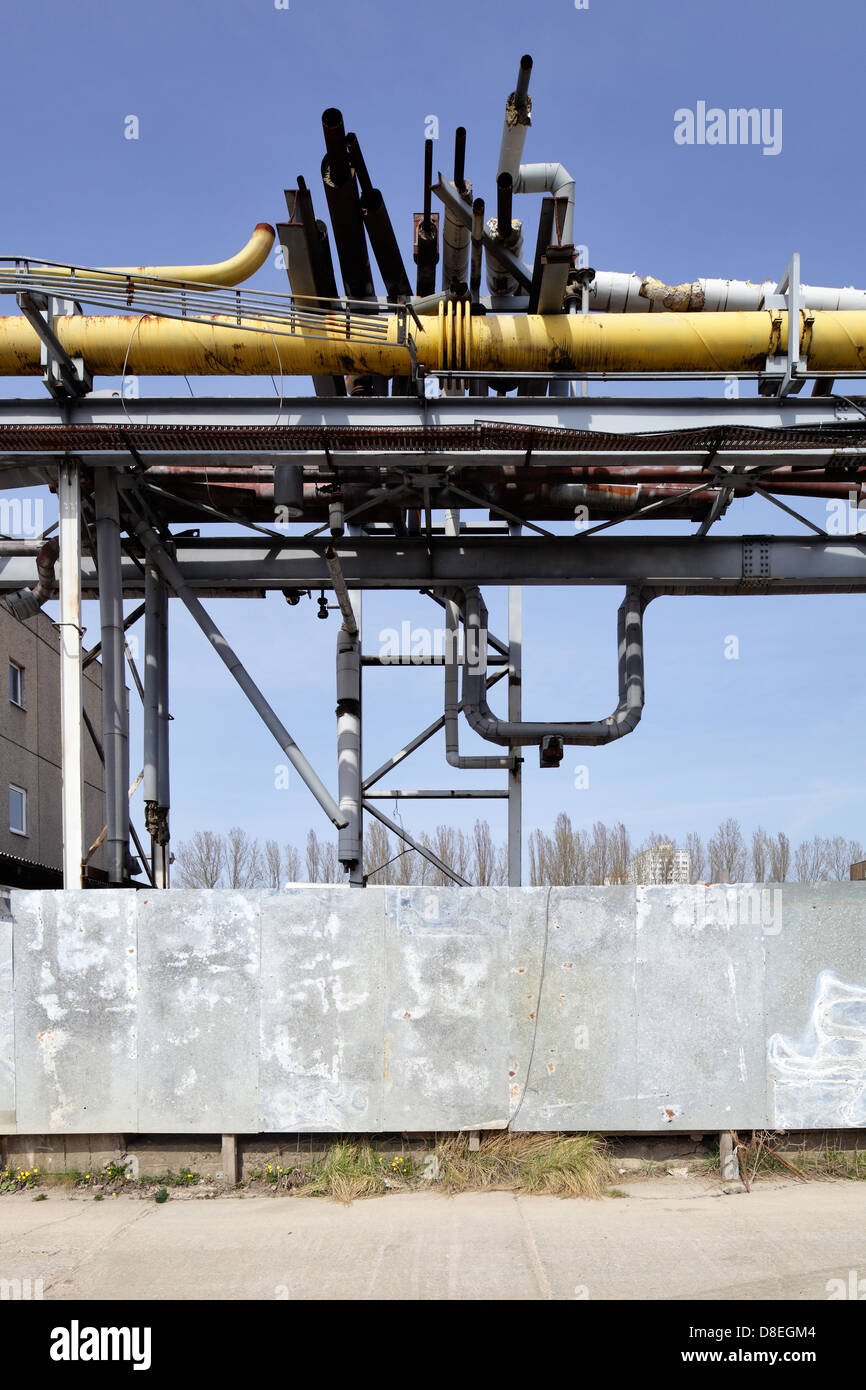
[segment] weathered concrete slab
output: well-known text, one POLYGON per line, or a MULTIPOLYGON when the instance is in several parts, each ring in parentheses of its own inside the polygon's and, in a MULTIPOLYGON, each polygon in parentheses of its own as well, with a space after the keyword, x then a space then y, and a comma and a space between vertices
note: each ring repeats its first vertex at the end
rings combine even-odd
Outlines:
POLYGON ((692 887, 638 887, 637 891, 635 978, 637 1013, 635 1041, 638 1087, 631 1109, 638 1129, 760 1127, 765 1115, 765 1033, 763 1015, 763 927, 747 893, 740 887, 701 893, 692 887))
POLYGON ((384 966, 383 935, 383 888, 353 890, 349 901, 342 886, 302 885, 261 897, 261 991, 259 1112, 255 1130, 275 1132, 315 1131, 372 1132, 382 1129, 384 966))
POLYGON ((860 882, 834 885, 830 896, 825 885, 784 885, 777 932, 766 937, 767 1107, 772 1125, 779 1128, 866 1127, 866 895, 860 882))
POLYGON ((512 995, 515 1023, 512 1092, 512 1125, 516 1130, 581 1129, 600 1127, 600 1113, 612 1116, 604 1128, 628 1128, 636 1091, 634 958, 635 940, 635 888, 626 886, 609 888, 510 890, 535 893, 534 910, 529 918, 515 917, 519 933, 512 942, 512 995))
POLYGON ((134 894, 69 891, 13 892, 11 902, 15 926, 14 952, 15 1066, 17 1132, 124 1131, 137 1119, 135 1096, 137 1066, 137 955, 134 894))
MULTIPOLYGON (((260 933, 260 893, 179 890, 137 894, 139 957, 139 1011, 138 1132, 249 1132, 258 1129, 260 933)), ((107 1128, 130 1128, 114 1124, 107 1128)))
POLYGON ((23 1134, 337 1132, 512 1127, 518 1130, 679 1130, 866 1127, 866 891, 860 882, 816 886, 508 889, 370 888, 302 884, 280 892, 15 892, 0 914, 0 1132, 23 1134))
POLYGON ((508 1035, 505 1001, 509 955, 509 920, 506 894, 491 888, 456 888, 392 887, 385 890, 385 992, 383 1078, 384 1078, 384 1129, 421 1130, 430 1127, 425 1117, 436 1114, 438 1129, 504 1127, 507 1123, 507 1069, 508 1035))

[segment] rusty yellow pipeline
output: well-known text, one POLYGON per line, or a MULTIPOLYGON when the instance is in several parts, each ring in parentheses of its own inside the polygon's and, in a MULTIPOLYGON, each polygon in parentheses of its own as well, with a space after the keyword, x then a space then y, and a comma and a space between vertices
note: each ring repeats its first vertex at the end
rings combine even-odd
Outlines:
MULTIPOLYGON (((246 280, 265 263, 274 241, 276 231, 267 223, 258 223, 244 247, 232 257, 217 263, 170 266, 107 267, 83 272, 88 281, 122 279, 125 283, 140 276, 142 280, 192 283, 210 286, 235 286, 246 280)), ((40 279, 58 276, 67 277, 73 273, 72 266, 42 265, 35 261, 27 263, 40 279)))
MULTIPOLYGON (((764 370, 767 358, 787 352, 788 316, 784 311, 558 315, 468 315, 468 306, 448 304, 438 318, 424 319, 423 331, 412 325, 418 363, 430 371, 637 372, 737 373, 764 370)), ((264 375, 279 371, 288 375, 369 373, 404 376, 410 367, 410 354, 402 339, 406 322, 395 315, 376 317, 378 340, 370 333, 369 317, 329 315, 312 332, 305 326, 290 334, 286 320, 237 323, 226 317, 193 321, 147 316, 62 316, 52 322, 63 348, 96 375, 264 375)), ((808 311, 800 314, 799 348, 811 371, 839 374, 866 371, 866 311, 808 311)), ((39 337, 22 316, 0 318, 0 376, 41 374, 39 337)))

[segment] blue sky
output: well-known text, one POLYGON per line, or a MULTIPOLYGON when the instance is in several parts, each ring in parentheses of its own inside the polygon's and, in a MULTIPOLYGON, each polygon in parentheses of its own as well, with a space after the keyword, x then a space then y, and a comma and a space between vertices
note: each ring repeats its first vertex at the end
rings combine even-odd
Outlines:
MULTIPOLYGON (((503 0, 425 7, 384 0, 368 5, 291 0, 287 10, 261 0, 71 6, 46 0, 6 14, 0 68, 7 133, 0 239, 4 251, 97 265, 217 260, 236 251, 258 221, 284 217, 283 189, 305 174, 322 217, 320 112, 336 104, 357 134, 409 260, 411 215, 421 204, 424 119, 440 119, 436 164, 449 172, 454 126, 468 126, 467 175, 491 204, 503 108, 523 51, 533 54, 533 119, 525 158, 562 161, 578 179, 575 235, 597 268, 650 273, 672 282, 710 275, 763 279, 779 275, 796 249, 808 284, 866 285, 862 253, 862 57, 866 20, 859 4, 727 0, 725 6, 597 0, 581 11, 569 0, 522 5, 503 0), (765 157, 759 147, 682 147, 672 139, 676 109, 706 105, 782 108, 782 153, 765 157), (128 115, 139 118, 139 140, 123 138, 128 115)), ((637 733, 609 749, 568 750, 560 770, 541 772, 527 749, 525 824, 549 825, 562 808, 579 824, 623 819, 637 840, 651 830, 710 833, 727 814, 799 837, 839 833, 866 841, 860 746, 863 600, 845 597, 659 599, 647 613, 647 709, 637 733), (588 789, 573 787, 577 762, 590 769, 588 789), (725 660, 725 638, 739 637, 740 659, 725 660)), ((273 786, 279 752, 184 612, 172 603, 174 835, 239 823, 255 834, 301 843, 310 824, 325 835, 329 825, 296 777, 285 791, 273 786)), ((333 653, 337 621, 318 622, 312 603, 290 609, 275 595, 264 601, 212 601, 216 618, 325 780, 335 790, 333 653)), ((615 703, 614 620, 618 592, 579 590, 525 592, 525 717, 595 718, 615 703)), ((365 763, 368 771, 441 711, 441 673, 405 670, 368 676, 365 763)), ((422 599, 392 593, 364 600, 368 645, 383 627, 432 622, 422 599)), ((734 504, 717 532, 801 532, 798 524, 761 501, 734 504)), ((401 785, 449 786, 440 739, 403 768, 401 785)), ((194 380, 192 392, 274 393, 271 382, 194 380)), ((445 818, 445 807, 402 805, 406 827, 419 830, 445 818)), ((251 283, 259 289, 287 289, 286 275, 270 260, 251 283)), ((142 395, 188 391, 186 383, 143 380, 142 395)), ((534 244, 536 201, 527 198, 517 208, 534 244)), ((504 806, 494 802, 481 808, 504 837, 504 806)), ((39 394, 38 383, 6 381, 3 394, 39 394)), ((502 629, 502 593, 490 590, 491 620, 502 629)), ((88 641, 96 639, 97 608, 87 605, 88 641)), ((464 825, 477 811, 448 807, 464 825)))

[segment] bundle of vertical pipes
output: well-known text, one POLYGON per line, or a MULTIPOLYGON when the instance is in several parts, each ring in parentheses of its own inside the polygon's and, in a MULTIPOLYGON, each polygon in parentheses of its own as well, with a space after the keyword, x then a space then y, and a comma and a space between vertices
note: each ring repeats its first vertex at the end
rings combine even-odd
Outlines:
MULTIPOLYGON (((55 342, 92 375, 309 374, 318 396, 407 394, 424 372, 440 375, 450 393, 568 394, 570 374, 760 375, 787 353, 790 334, 794 357, 827 391, 836 375, 866 375, 866 291, 802 287, 796 316, 780 306, 774 285, 704 279, 682 285, 578 267, 574 241, 574 180, 560 162, 524 164, 523 149, 531 121, 531 56, 523 55, 506 106, 496 177, 496 216, 489 219, 466 174, 467 134, 462 125, 455 132, 452 179, 434 178, 432 138, 425 141, 422 210, 413 216, 414 292, 381 189, 374 185, 358 138, 334 106, 324 111, 321 177, 331 228, 316 216, 312 192, 302 176, 286 194, 288 219, 276 225, 293 298, 292 308, 226 313, 216 287, 236 284, 265 262, 273 237, 272 228, 260 223, 247 247, 230 260, 206 266, 107 268, 85 272, 69 267, 57 293, 116 309, 106 296, 114 283, 146 313, 57 313, 49 325, 55 342), (533 265, 523 264, 523 223, 513 216, 515 196, 543 193, 533 265), (377 296, 370 254, 386 292, 377 296), (166 303, 175 291, 186 317, 166 303), (432 205, 434 191, 443 206, 441 222, 432 205), (217 314, 201 307, 210 293, 217 314), (342 286, 338 288, 331 236, 342 286)), ((530 476, 513 463, 464 479, 481 500, 535 518, 570 515, 577 500, 591 501, 595 516, 617 515, 656 504, 659 518, 704 516, 718 494, 719 474, 708 464, 637 469, 613 462, 600 469, 576 461, 568 468, 536 463, 530 476)), ((64 268, 24 261, 0 275, 0 290, 17 292, 25 315, 0 318, 0 376, 42 373, 45 348, 33 312, 64 268)), ((272 463, 209 463, 206 477, 155 459, 150 470, 181 504, 206 495, 253 512, 267 511, 276 494, 272 463)), ((805 464, 773 469, 763 483, 769 490, 828 496, 850 483, 860 493, 866 483, 853 459, 841 481, 805 464)), ((293 487, 305 516, 327 513, 334 484, 312 463, 295 466, 293 487)), ((339 483, 356 505, 378 485, 362 467, 339 466, 339 483)), ((415 503, 384 500, 371 507, 368 518, 405 521, 415 503)), ((449 455, 446 438, 425 443, 424 455, 449 455)))

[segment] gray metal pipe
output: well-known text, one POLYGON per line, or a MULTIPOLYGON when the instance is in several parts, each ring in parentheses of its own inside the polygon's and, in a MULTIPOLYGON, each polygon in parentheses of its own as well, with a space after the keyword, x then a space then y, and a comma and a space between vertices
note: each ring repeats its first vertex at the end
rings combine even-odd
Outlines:
MULTIPOLYGON (((444 690, 444 714, 446 761, 450 766, 461 769, 512 769, 517 761, 512 755, 461 755, 459 751, 459 730, 458 715, 462 704, 458 691, 458 643, 460 623, 460 610, 457 602, 449 598, 443 602, 446 628, 444 690)), ((459 536, 460 516, 459 509, 451 508, 445 510, 445 534, 459 536)), ((464 663, 469 659, 469 651, 463 650, 464 663)), ((485 630, 484 658, 486 663, 487 650, 485 630)), ((486 693, 486 672, 483 682, 486 693)))
POLYGON ((515 89, 507 98, 497 170, 497 175, 507 171, 516 182, 527 131, 531 123, 531 97, 527 94, 532 67, 531 55, 522 55, 515 89))
POLYGON ((619 608, 617 620, 619 700, 615 711, 605 719, 585 722, 538 722, 501 720, 490 710, 486 696, 486 641, 487 611, 478 588, 467 589, 462 605, 468 645, 473 645, 478 660, 464 664, 463 683, 464 712, 471 728, 486 740, 508 746, 539 745, 547 738, 556 738, 566 745, 599 745, 609 743, 632 732, 640 720, 644 703, 643 614, 652 596, 646 596, 638 585, 630 585, 619 608))
POLYGON ((358 630, 356 618, 338 554, 332 545, 328 545, 325 550, 324 555, 326 562, 343 619, 343 630, 352 636, 357 636, 358 630))
POLYGON ((103 741, 105 754, 106 858, 109 883, 122 884, 127 876, 129 828, 128 790, 129 786, 129 754, 124 672, 125 646, 123 619, 121 544, 117 475, 113 469, 100 469, 95 471, 95 504, 102 656, 103 741))
POLYGON ((134 533, 144 546, 149 559, 169 586, 184 604, 285 754, 327 815, 338 828, 343 828, 349 823, 324 785, 218 628, 187 584, 181 572, 169 555, 146 519, 142 519, 134 526, 134 533))
POLYGON ((338 832, 338 860, 348 869, 354 880, 360 883, 363 875, 361 760, 361 683, 360 638, 356 624, 351 631, 344 625, 337 634, 337 729, 338 793, 341 811, 346 819, 346 826, 338 832))
POLYGON ((56 563, 59 556, 59 541, 52 537, 42 545, 36 557, 38 579, 36 585, 31 588, 25 588, 8 595, 6 601, 13 614, 21 621, 34 616, 55 593, 57 585, 55 570, 56 563))

